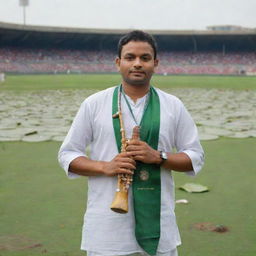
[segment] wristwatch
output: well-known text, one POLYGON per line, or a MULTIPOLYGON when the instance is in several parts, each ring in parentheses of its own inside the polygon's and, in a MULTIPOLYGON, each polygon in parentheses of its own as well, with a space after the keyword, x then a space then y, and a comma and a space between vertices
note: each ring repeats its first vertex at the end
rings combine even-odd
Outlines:
POLYGON ((167 153, 162 151, 160 151, 160 157, 162 160, 163 161, 159 164, 161 164, 166 160, 168 159, 167 153))

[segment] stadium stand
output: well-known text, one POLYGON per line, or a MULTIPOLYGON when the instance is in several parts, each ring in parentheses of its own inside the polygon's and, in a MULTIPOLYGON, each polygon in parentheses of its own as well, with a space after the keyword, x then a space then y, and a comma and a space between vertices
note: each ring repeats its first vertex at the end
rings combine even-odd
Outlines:
MULTIPOLYGON (((116 47, 118 39, 125 31, 95 31, 93 32, 84 30, 82 31, 67 29, 64 32, 59 29, 52 31, 54 29, 38 27, 22 27, 15 25, 0 23, 0 71, 6 73, 101 73, 116 72, 114 61, 116 54, 116 47)), ((210 74, 235 75, 256 74, 256 32, 242 32, 229 34, 210 31, 203 32, 187 32, 179 33, 167 31, 153 32, 158 43, 159 51, 160 64, 157 70, 158 74, 210 74)))
MULTIPOLYGON (((0 48, 0 71, 7 73, 81 73, 87 73, 116 72, 114 61, 116 54, 110 51, 97 51, 79 50, 57 49, 40 49, 15 47, 0 48)), ((170 52, 162 51, 159 53, 160 63, 157 73, 162 74, 233 74, 243 74, 249 72, 256 72, 256 53, 245 52, 241 53, 228 53, 224 54, 219 52, 198 52, 194 53, 188 52, 170 52)))

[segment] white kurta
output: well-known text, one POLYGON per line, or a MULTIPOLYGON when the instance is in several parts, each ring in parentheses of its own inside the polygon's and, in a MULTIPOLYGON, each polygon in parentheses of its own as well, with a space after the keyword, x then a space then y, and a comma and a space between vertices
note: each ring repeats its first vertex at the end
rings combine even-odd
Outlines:
MULTIPOLYGON (((84 250, 100 252, 105 255, 111 255, 116 254, 120 255, 133 253, 142 251, 135 238, 134 231, 134 219, 132 193, 129 193, 129 212, 126 214, 119 214, 110 210, 110 206, 114 196, 117 185, 117 177, 95 176, 88 177, 88 192, 87 209, 84 218, 81 249, 84 250)), ((72 160, 80 156, 85 156, 85 149, 90 144, 90 158, 94 160, 105 161, 111 161, 118 153, 112 122, 112 97, 114 88, 110 88, 90 96, 83 102, 61 147, 59 153, 59 162, 71 179, 79 176, 68 171, 69 165, 72 160)), ((204 153, 199 141, 197 129, 191 117, 180 100, 174 96, 166 93, 158 89, 156 89, 160 99, 160 125, 158 150, 169 152, 177 151, 186 153, 192 161, 193 169, 186 174, 194 175, 201 169, 204 159, 204 153)), ((181 243, 174 212, 174 184, 171 171, 161 168, 161 234, 158 249, 159 252, 166 252, 171 250, 181 243)), ((122 104, 123 116, 127 138, 131 137, 132 130, 135 124, 124 99, 122 98, 122 104)), ((141 119, 146 96, 142 98, 137 100, 136 104, 128 97, 132 109, 137 120, 141 119)))

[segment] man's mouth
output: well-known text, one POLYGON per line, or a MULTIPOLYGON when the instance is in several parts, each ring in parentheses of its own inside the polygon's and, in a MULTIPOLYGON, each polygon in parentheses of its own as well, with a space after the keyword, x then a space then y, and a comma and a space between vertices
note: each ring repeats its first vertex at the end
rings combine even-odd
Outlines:
POLYGON ((138 75, 142 74, 145 74, 145 72, 143 71, 130 71, 130 73, 135 74, 140 74, 138 75))

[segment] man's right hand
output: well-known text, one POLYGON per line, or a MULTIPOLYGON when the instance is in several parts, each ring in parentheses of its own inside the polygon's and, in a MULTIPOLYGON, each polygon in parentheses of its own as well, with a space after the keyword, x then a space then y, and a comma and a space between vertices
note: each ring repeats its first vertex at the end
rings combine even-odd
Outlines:
POLYGON ((103 171, 106 176, 114 176, 120 174, 133 174, 133 170, 136 169, 136 164, 135 160, 132 159, 129 153, 125 152, 122 152, 115 157, 109 162, 104 162, 103 167, 103 171))

